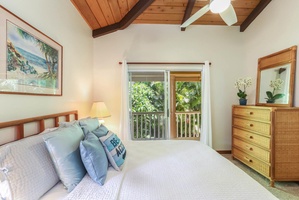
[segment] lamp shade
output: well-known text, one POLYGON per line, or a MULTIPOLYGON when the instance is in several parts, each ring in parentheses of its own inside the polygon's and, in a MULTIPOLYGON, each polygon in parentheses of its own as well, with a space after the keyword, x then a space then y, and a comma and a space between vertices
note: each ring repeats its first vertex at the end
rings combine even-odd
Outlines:
POLYGON ((210 7, 211 12, 216 13, 220 13, 224 11, 228 8, 231 3, 231 0, 213 0, 210 4, 209 9, 210 7))
POLYGON ((92 106, 90 115, 93 117, 96 117, 100 119, 108 117, 112 116, 111 115, 104 102, 94 102, 92 106))

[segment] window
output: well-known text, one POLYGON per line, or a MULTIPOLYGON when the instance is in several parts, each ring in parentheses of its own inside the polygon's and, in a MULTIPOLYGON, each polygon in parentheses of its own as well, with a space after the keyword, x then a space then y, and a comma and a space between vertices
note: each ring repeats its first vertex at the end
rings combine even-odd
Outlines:
POLYGON ((170 139, 199 139, 200 131, 200 121, 201 117, 200 113, 201 103, 201 91, 200 72, 172 72, 160 70, 161 71, 133 71, 129 72, 129 91, 130 113, 130 126, 132 135, 132 139, 137 140, 170 139))

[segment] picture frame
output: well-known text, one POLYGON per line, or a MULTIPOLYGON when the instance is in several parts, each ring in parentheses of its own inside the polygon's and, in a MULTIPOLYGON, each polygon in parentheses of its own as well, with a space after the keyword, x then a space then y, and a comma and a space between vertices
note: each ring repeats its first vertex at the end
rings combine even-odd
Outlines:
POLYGON ((2 6, 0 4, 0 93, 8 94, 31 95, 62 96, 63 54, 63 47, 58 43, 17 16, 2 6))

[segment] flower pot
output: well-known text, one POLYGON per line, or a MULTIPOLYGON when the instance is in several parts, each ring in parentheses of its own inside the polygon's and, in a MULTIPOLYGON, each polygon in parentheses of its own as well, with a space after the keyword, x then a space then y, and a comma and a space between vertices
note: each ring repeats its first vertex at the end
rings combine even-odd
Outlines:
POLYGON ((270 103, 275 103, 275 99, 269 99, 265 102, 270 103))
POLYGON ((246 105, 247 103, 247 99, 239 99, 239 104, 242 105, 246 105))

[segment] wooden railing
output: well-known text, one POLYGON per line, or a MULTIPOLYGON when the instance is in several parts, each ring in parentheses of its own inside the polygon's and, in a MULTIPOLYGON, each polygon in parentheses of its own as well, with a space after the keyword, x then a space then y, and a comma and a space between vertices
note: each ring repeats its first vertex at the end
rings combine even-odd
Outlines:
POLYGON ((132 115, 133 119, 131 121, 131 130, 133 130, 133 139, 137 140, 140 139, 144 140, 161 139, 165 139, 165 127, 164 112, 133 112, 132 115))
MULTIPOLYGON (((146 140, 165 139, 165 125, 164 112, 133 112, 132 114, 131 127, 132 132, 133 130, 133 135, 132 140, 146 140)), ((200 122, 201 117, 200 112, 175 112, 176 120, 176 138, 181 139, 199 139, 200 135, 200 122)))
POLYGON ((200 132, 201 116, 199 111, 195 112, 194 111, 192 112, 177 112, 175 113, 176 119, 176 137, 180 139, 191 139, 189 138, 195 139, 200 137, 200 132))

